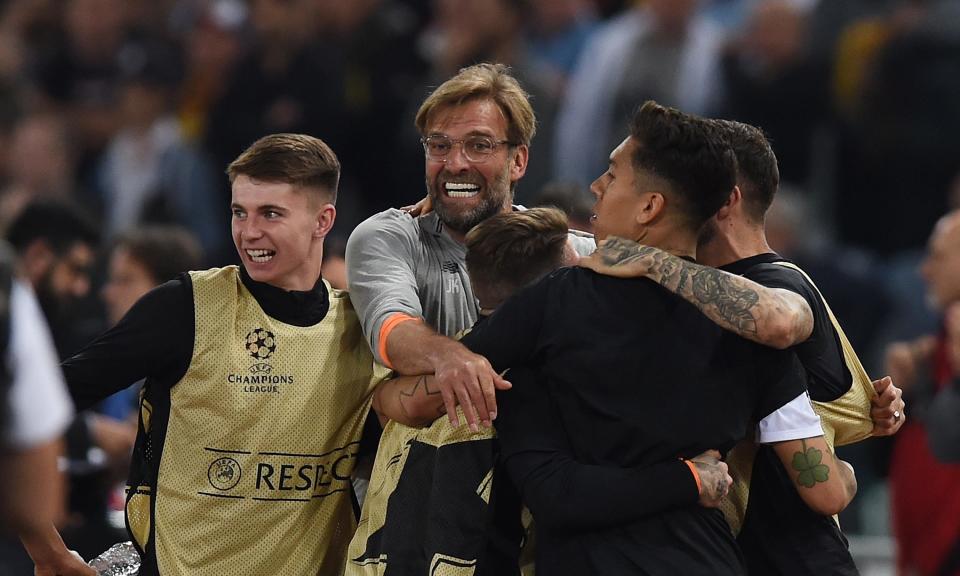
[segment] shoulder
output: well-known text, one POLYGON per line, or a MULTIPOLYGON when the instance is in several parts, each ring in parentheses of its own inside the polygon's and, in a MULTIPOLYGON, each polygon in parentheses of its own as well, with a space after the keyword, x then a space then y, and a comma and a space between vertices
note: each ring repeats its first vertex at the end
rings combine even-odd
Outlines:
POLYGON ((398 209, 389 209, 368 218, 358 225, 351 233, 348 239, 346 249, 348 261, 351 260, 350 256, 359 252, 375 250, 379 253, 385 250, 394 250, 404 245, 410 246, 417 242, 420 235, 421 224, 419 220, 398 209))
POLYGON ((398 209, 391 208, 373 215, 359 224, 350 235, 351 241, 381 234, 394 234, 401 233, 407 235, 416 235, 418 227, 417 219, 398 209))
POLYGON ((767 287, 783 288, 803 294, 812 291, 812 286, 802 272, 786 260, 756 264, 744 272, 743 276, 767 287), (787 265, 779 263, 785 262, 787 265))

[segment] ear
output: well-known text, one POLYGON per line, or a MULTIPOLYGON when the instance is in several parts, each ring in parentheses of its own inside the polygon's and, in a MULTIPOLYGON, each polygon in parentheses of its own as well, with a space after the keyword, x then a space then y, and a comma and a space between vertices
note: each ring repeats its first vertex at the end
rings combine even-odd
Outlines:
POLYGON ((57 257, 45 239, 37 239, 30 243, 27 247, 21 259, 22 269, 26 277, 32 284, 36 284, 47 272, 52 267, 57 257))
POLYGON ((333 204, 327 203, 321 206, 316 216, 316 224, 313 233, 313 237, 321 240, 328 235, 334 224, 336 216, 336 209, 333 204))
POLYGON ((659 192, 646 192, 641 195, 641 200, 637 207, 636 218, 637 225, 648 226, 662 214, 665 208, 666 200, 663 194, 659 192))
POLYGON ((510 168, 510 178, 511 182, 517 182, 525 173, 529 157, 529 149, 527 145, 518 145, 515 149, 510 168))
POLYGON ((717 212, 716 217, 719 222, 730 218, 732 214, 741 210, 742 210, 742 194, 738 186, 734 186, 729 195, 726 201, 717 212))

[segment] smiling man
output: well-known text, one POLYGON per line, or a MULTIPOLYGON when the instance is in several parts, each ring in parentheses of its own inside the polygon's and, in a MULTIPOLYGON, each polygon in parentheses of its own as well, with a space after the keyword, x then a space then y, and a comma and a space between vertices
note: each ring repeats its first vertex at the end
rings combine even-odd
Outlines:
MULTIPOLYGON (((417 218, 395 208, 372 216, 355 229, 347 244, 348 285, 366 336, 379 361, 405 374, 434 373, 451 420, 458 420, 454 405, 461 405, 464 417, 475 429, 478 422, 489 424, 496 414, 495 387, 508 387, 485 360, 449 338, 477 321, 478 308, 465 269, 464 235, 475 225, 496 214, 512 210, 513 190, 525 173, 536 122, 527 94, 504 65, 481 64, 465 68, 434 90, 422 104, 415 118, 425 153, 425 180, 433 211, 417 218)), ((594 247, 591 240, 582 239, 581 253, 590 253, 594 247)))
MULTIPOLYGON (((330 148, 315 137, 282 133, 259 139, 229 166, 233 237, 242 265, 183 274, 146 294, 115 327, 62 365, 74 400, 80 408, 145 377, 126 504, 127 524, 142 560, 141 575, 287 574, 297 575, 340 574, 348 540, 356 525, 350 498, 350 480, 373 384, 373 361, 347 294, 331 289, 320 276, 324 239, 333 225, 340 164, 330 148)), ((45 540, 26 542, 41 574, 89 574, 83 564, 71 559, 52 529, 45 540)))

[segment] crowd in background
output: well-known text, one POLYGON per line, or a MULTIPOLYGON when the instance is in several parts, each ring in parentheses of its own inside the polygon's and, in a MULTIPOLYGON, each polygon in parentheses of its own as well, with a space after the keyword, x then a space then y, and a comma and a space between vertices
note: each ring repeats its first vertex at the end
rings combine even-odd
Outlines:
MULTIPOLYGON (((5 237, 26 206, 37 200, 74 203, 81 208, 92 232, 81 236, 103 263, 97 268, 89 257, 74 266, 89 282, 61 285, 62 305, 38 289, 45 310, 65 317, 50 321, 62 357, 117 318, 117 270, 132 258, 148 266, 126 234, 149 223, 179 226, 171 243, 205 266, 235 262, 228 239, 230 188, 223 167, 256 138, 273 132, 305 132, 325 139, 339 155, 343 169, 335 237, 327 246, 335 258, 354 225, 375 211, 411 204, 423 196, 423 152, 412 118, 425 93, 464 66, 481 61, 506 62, 531 95, 539 121, 526 176, 516 190, 517 204, 560 204, 582 228, 589 228, 590 182, 606 168, 607 154, 624 136, 627 116, 647 98, 694 113, 745 121, 765 129, 778 156, 783 186, 767 226, 773 248, 804 266, 827 297, 871 374, 882 375, 887 344, 937 332, 939 319, 926 303, 918 264, 935 221, 950 209, 960 208, 960 158, 950 137, 960 129, 960 3, 946 0, 389 0, 7 0, 0 3, 0 225, 5 237), (97 307, 100 284, 107 308, 97 307)), ((885 483, 892 443, 874 440, 840 455, 856 464, 862 492, 843 521, 847 532, 887 533, 885 483)), ((123 430, 100 431, 123 450, 123 430)), ((74 509, 87 493, 82 486, 73 492, 74 509)), ((149 286, 170 276, 152 271, 149 286)))

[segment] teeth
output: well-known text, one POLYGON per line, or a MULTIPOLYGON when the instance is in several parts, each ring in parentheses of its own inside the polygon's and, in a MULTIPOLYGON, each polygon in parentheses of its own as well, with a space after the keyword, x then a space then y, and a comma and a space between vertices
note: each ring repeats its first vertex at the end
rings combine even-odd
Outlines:
POLYGON ((479 193, 480 188, 478 185, 469 183, 462 183, 448 182, 444 184, 447 195, 454 198, 468 198, 474 196, 479 193))
POLYGON ((274 251, 263 249, 251 250, 249 248, 246 252, 252 261, 259 263, 263 263, 267 262, 271 260, 275 253, 274 251))

